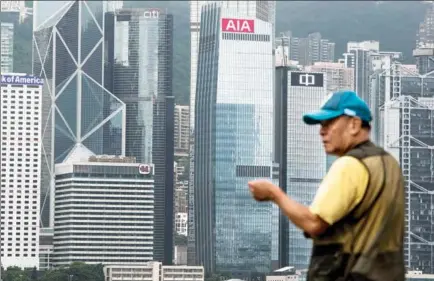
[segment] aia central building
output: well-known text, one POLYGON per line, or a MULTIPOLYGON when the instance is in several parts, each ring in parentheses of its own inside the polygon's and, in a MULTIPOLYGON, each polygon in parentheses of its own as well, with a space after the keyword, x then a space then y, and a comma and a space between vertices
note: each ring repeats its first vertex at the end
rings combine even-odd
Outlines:
POLYGON ((272 242, 271 204, 254 202, 249 192, 247 182, 254 179, 272 179, 273 83, 272 24, 254 17, 240 17, 234 9, 222 7, 220 3, 211 3, 202 7, 199 45, 195 111, 194 158, 195 163, 194 186, 196 263, 204 266, 207 274, 218 272, 230 272, 234 278, 251 278, 257 274, 267 273, 271 270, 272 242))

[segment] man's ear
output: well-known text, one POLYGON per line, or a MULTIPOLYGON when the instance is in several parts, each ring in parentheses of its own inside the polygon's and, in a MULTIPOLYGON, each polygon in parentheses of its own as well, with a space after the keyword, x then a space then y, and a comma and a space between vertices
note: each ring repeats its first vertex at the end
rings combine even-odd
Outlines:
POLYGON ((355 118, 351 118, 350 125, 350 134, 353 135, 357 135, 362 129, 362 120, 360 118, 354 117, 355 118))

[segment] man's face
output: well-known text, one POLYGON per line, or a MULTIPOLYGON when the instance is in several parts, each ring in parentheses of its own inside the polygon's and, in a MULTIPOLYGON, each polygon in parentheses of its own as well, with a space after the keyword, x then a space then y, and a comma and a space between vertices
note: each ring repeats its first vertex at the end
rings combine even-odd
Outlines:
POLYGON ((361 120, 357 118, 353 118, 348 116, 341 116, 334 119, 321 122, 320 134, 326 153, 329 154, 340 156, 346 153, 353 144, 355 138, 362 128, 361 127, 361 120))

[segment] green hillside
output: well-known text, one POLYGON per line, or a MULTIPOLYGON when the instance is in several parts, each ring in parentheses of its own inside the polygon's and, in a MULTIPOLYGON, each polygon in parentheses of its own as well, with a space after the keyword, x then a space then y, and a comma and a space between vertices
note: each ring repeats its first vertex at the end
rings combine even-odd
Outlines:
MULTIPOLYGON (((345 51, 347 41, 379 40, 382 50, 404 52, 406 63, 413 63, 411 52, 415 44, 415 39, 419 24, 423 20, 426 5, 417 1, 384 1, 380 4, 370 1, 286 1, 277 1, 276 24, 276 32, 291 30, 295 36, 303 37, 309 33, 317 31, 321 33, 324 38, 328 38, 336 43, 336 59, 345 51)), ((163 8, 174 15, 174 94, 178 104, 188 104, 189 98, 190 64, 189 7, 188 1, 126 1, 125 6, 133 7, 163 8)), ((28 34, 32 24, 28 22, 18 29, 15 53, 16 61, 16 71, 28 72, 31 65, 31 43, 28 34)))

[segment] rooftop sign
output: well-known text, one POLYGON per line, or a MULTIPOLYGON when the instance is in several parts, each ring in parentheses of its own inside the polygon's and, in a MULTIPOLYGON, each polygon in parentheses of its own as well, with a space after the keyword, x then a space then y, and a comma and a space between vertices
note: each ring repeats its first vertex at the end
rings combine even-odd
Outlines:
POLYGON ((146 164, 139 164, 138 168, 139 174, 148 175, 152 173, 153 171, 152 166, 154 165, 146 164))
POLYGON ((44 80, 41 78, 36 76, 28 75, 1 75, 1 83, 2 85, 6 84, 17 85, 34 85, 39 86, 44 84, 44 80))
POLYGON ((155 9, 148 9, 145 11, 144 12, 143 16, 148 19, 159 18, 160 12, 160 11, 161 10, 153 8, 155 9))
POLYGON ((222 31, 225 32, 247 33, 254 33, 255 29, 254 28, 254 20, 240 19, 226 18, 222 18, 222 31))
POLYGON ((323 73, 317 73, 295 72, 291 72, 291 86, 295 86, 314 87, 323 87, 324 83, 324 77, 323 73))

